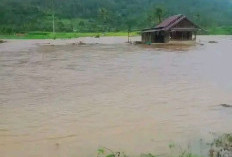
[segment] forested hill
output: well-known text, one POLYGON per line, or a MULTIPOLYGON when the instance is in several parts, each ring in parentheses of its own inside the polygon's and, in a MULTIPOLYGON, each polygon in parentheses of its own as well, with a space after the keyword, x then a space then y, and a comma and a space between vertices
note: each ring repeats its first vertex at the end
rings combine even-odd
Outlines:
POLYGON ((52 31, 52 21, 53 7, 54 5, 56 31, 65 32, 88 32, 111 31, 121 31, 130 29, 134 30, 152 26, 158 23, 159 19, 158 17, 164 18, 170 15, 177 14, 184 14, 203 27, 207 28, 221 26, 228 26, 232 25, 232 0, 0 0, 0 32, 5 33, 36 31, 52 31))

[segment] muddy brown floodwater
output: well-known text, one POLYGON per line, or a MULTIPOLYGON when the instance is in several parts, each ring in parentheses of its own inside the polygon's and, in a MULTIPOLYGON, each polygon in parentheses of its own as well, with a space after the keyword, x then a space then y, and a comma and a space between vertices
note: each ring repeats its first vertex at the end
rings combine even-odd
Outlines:
POLYGON ((195 46, 171 45, 147 46, 126 44, 127 37, 99 38, 101 39, 84 38, 69 40, 11 40, 0 45, 0 157, 88 157, 96 156, 98 148, 102 146, 131 155, 138 155, 142 153, 169 154, 168 144, 177 143, 184 146, 192 142, 192 150, 200 154, 198 139, 208 140, 210 132, 223 133, 232 131, 232 109, 223 107, 219 104, 232 104, 232 36, 199 36, 197 41, 202 43, 195 46), (71 44, 82 40, 86 45, 71 44), (212 39, 219 43, 209 43, 212 39))

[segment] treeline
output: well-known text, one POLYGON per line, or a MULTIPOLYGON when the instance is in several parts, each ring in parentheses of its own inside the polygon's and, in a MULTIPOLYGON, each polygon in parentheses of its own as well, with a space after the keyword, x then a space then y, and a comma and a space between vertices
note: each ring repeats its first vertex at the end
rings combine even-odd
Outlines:
POLYGON ((175 14, 184 14, 198 24, 205 28, 209 28, 221 26, 232 26, 232 2, 228 0, 0 0, 0 32, 9 34, 14 33, 21 33, 35 31, 52 32, 53 13, 55 16, 55 28, 57 32, 104 32, 117 31, 138 30, 147 27, 155 26, 159 21, 168 16, 175 14))

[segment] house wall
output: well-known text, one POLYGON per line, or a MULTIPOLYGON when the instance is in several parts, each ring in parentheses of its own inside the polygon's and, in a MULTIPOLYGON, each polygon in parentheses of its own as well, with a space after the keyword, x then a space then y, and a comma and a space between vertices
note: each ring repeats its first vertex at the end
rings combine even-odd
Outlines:
POLYGON ((178 31, 174 32, 170 32, 170 36, 171 40, 192 40, 192 35, 193 33, 189 31, 178 31))
POLYGON ((168 43, 170 40, 170 33, 169 32, 165 32, 164 43, 168 43))
POLYGON ((142 42, 145 43, 149 42, 152 43, 165 43, 169 42, 170 36, 169 32, 159 31, 155 32, 146 32, 142 33, 142 42))
POLYGON ((151 33, 149 32, 146 32, 142 33, 142 41, 143 43, 150 42, 151 42, 151 33))
POLYGON ((180 41, 191 40, 195 39, 193 37, 193 33, 195 32, 187 31, 179 31, 171 32, 165 31, 167 32, 161 31, 163 32, 150 32, 142 33, 142 42, 145 43, 167 43, 171 40, 178 40, 180 41))
MULTIPOLYGON (((170 32, 170 36, 171 40, 193 40, 193 34, 196 32, 188 31, 183 31, 184 29, 182 31, 170 32)), ((184 28, 191 28, 193 29, 198 27, 190 21, 186 18, 185 18, 172 28, 172 29, 179 28, 179 29, 184 28)))

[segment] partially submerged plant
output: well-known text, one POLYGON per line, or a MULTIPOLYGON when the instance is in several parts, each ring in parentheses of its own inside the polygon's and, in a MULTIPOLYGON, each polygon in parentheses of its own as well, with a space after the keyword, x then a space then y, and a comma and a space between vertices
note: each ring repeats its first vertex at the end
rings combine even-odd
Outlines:
POLYGON ((150 153, 147 154, 141 154, 141 156, 139 157, 158 157, 150 153))
POLYGON ((223 157, 232 157, 232 134, 230 133, 226 133, 228 134, 224 134, 219 136, 215 138, 214 139, 212 143, 210 143, 211 149, 209 151, 209 156, 212 157, 218 156, 223 157))
POLYGON ((5 41, 0 39, 0 43, 4 43, 5 41))
POLYGON ((112 150, 108 148, 104 147, 98 149, 98 153, 97 157, 126 157, 124 153, 119 152, 115 152, 112 150))
MULTIPOLYGON (((128 155, 127 155, 123 152, 114 152, 114 151, 110 149, 105 147, 102 147, 98 149, 98 152, 97 157, 128 157, 128 155)), ((141 154, 140 157, 157 157, 157 156, 150 153, 146 154, 141 154)))
POLYGON ((100 38, 100 34, 98 34, 94 37, 96 38, 100 38))
POLYGON ((222 135, 217 138, 215 138, 211 144, 211 146, 220 147, 224 148, 228 147, 232 147, 232 134, 224 134, 222 135))

